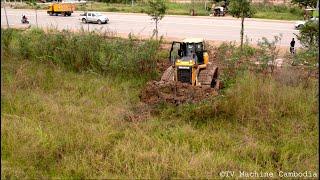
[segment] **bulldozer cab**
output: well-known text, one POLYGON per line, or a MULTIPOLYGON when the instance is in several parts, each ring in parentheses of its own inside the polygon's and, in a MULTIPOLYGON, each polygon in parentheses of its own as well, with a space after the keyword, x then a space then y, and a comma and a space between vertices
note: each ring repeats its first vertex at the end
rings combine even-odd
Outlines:
POLYGON ((204 62, 203 53, 205 52, 204 47, 203 39, 197 38, 188 38, 190 39, 186 39, 181 42, 174 41, 172 44, 172 46, 170 52, 170 57, 169 57, 172 64, 174 64, 176 60, 187 61, 194 60, 196 64, 203 64, 204 62))
POLYGON ((218 67, 211 62, 209 62, 209 57, 208 52, 204 49, 205 45, 202 38, 187 38, 180 42, 174 41, 171 47, 169 59, 172 65, 166 70, 161 78, 161 80, 165 82, 168 81, 173 81, 185 83, 188 83, 194 86, 198 86, 209 87, 218 89, 220 87, 218 79, 218 67))

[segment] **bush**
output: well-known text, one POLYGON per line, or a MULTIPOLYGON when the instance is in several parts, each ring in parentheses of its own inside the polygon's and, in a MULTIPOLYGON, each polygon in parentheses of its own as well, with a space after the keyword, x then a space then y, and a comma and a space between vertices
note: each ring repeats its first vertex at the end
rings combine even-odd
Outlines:
POLYGON ((319 21, 309 21, 299 30, 299 34, 297 35, 296 35, 298 39, 305 48, 309 48, 309 49, 313 48, 318 49, 319 45, 319 21))
POLYGON ((216 57, 222 64, 222 72, 219 78, 221 79, 225 87, 227 88, 236 82, 235 81, 236 77, 240 74, 245 70, 248 69, 249 63, 250 63, 252 58, 256 58, 255 57, 257 53, 257 49, 249 45, 249 42, 247 38, 246 41, 243 45, 243 48, 237 47, 235 43, 233 42, 226 43, 226 42, 222 43, 221 45, 216 48, 215 52, 219 53, 216 53, 216 57))
MULTIPOLYGON (((102 74, 121 74, 125 76, 129 75, 154 77, 156 74, 156 61, 158 56, 157 52, 160 45, 160 41, 151 40, 141 41, 131 36, 129 40, 118 38, 105 38, 97 33, 86 33, 74 34, 67 31, 55 33, 56 32, 51 32, 45 33, 44 31, 37 29, 33 29, 30 31, 20 32, 14 37, 17 42, 15 49, 17 49, 13 56, 17 56, 23 59, 38 61, 44 61, 61 65, 68 69, 76 72, 91 71, 102 74)), ((12 38, 9 30, 2 30, 3 40, 6 47, 12 38)))
POLYGON ((1 48, 4 52, 8 52, 8 54, 11 50, 10 46, 14 37, 16 33, 16 30, 12 29, 9 29, 5 30, 1 30, 1 48))
POLYGON ((304 65, 313 66, 315 69, 318 63, 318 60, 319 50, 315 48, 311 48, 313 49, 302 49, 302 50, 297 52, 294 56, 291 57, 293 62, 292 61, 293 65, 299 65, 303 64, 304 65))
POLYGON ((273 73, 275 66, 275 61, 277 58, 279 53, 279 49, 277 49, 277 43, 281 40, 281 36, 274 36, 274 40, 273 41, 269 41, 267 38, 263 37, 261 41, 259 40, 258 44, 259 48, 259 55, 257 59, 261 64, 261 66, 260 66, 262 71, 266 71, 270 66, 271 72, 272 73, 273 73))

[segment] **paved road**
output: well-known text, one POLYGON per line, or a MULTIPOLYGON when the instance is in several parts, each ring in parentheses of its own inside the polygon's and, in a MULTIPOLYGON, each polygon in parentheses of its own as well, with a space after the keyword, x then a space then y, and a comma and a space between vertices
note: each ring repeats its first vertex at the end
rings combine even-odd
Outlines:
MULTIPOLYGON (((228 18, 206 17, 174 16, 167 16, 160 22, 159 29, 159 34, 163 35, 168 38, 200 37, 204 37, 206 40, 229 41, 235 41, 239 42, 240 36, 240 19, 228 18)), ((134 14, 118 13, 104 12, 110 19, 110 23, 102 25, 94 24, 89 25, 90 30, 97 30, 129 34, 130 32, 137 35, 146 36, 151 35, 155 25, 148 15, 140 14, 134 14)), ((245 22, 245 35, 249 37, 249 41, 254 44, 263 37, 265 37, 271 40, 273 36, 282 34, 281 46, 288 46, 292 38, 296 36, 293 34, 299 32, 293 28, 295 22, 285 21, 265 21, 261 20, 247 19, 245 22)), ((87 31, 88 25, 82 23, 79 19, 80 12, 73 13, 71 17, 51 16, 47 15, 45 11, 38 11, 38 24, 42 27, 52 27, 60 29, 78 29, 83 28, 87 31)), ((31 10, 11 9, 7 8, 8 19, 10 25, 21 25, 21 17, 23 13, 28 16, 32 26, 35 26, 35 11, 31 10)), ((6 26, 6 22, 3 7, 1 10, 1 26, 6 26)))

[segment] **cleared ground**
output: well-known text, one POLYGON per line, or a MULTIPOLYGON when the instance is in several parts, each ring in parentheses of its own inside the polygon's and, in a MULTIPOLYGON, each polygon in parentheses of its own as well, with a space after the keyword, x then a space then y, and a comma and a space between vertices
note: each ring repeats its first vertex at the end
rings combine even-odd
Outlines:
MULTIPOLYGON (((240 19, 228 18, 200 17, 178 16, 166 16, 160 23, 158 32, 166 38, 203 37, 208 40, 225 41, 240 41, 240 19)), ((115 32, 125 34, 132 33, 137 35, 146 36, 151 35, 155 25, 149 16, 142 14, 112 13, 104 13, 110 18, 110 23, 105 25, 89 24, 89 30, 98 30, 115 32)), ((250 19, 246 19, 245 24, 245 34, 250 42, 254 44, 263 37, 265 37, 271 40, 273 36, 282 34, 281 46, 288 46, 292 38, 295 37, 294 33, 298 34, 298 31, 294 29, 294 21, 279 21, 250 19)), ((80 12, 73 13, 71 17, 51 16, 47 15, 45 11, 38 11, 38 23, 40 27, 49 27, 61 29, 68 29, 77 30, 83 28, 87 31, 88 25, 82 23, 79 19, 80 12)), ((26 14, 29 19, 32 26, 35 26, 36 22, 35 11, 33 10, 7 9, 8 19, 11 26, 21 25, 21 18, 22 14, 26 14)), ((2 7, 1 16, 1 26, 6 26, 5 14, 2 7)), ((297 46, 301 46, 298 43, 297 46)))

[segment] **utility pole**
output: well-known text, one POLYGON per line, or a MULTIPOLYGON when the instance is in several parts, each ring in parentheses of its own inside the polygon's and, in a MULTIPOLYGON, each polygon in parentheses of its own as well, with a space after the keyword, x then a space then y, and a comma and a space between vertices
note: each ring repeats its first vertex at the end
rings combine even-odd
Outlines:
POLYGON ((6 10, 6 3, 4 3, 4 7, 3 5, 6 18, 7 26, 9 28, 8 18, 6 10))
POLYGON ((86 18, 87 27, 88 33, 90 29, 89 28, 88 15, 87 4, 85 4, 86 18))
MULTIPOLYGON (((38 20, 37 13, 37 9, 35 10, 36 14, 36 23, 38 29, 38 20)), ((37 8, 37 7, 36 6, 36 8, 37 8)))
POLYGON ((207 0, 205 0, 205 11, 207 8, 207 0))

